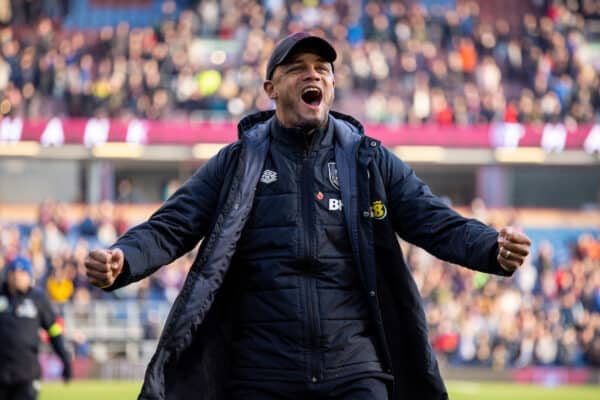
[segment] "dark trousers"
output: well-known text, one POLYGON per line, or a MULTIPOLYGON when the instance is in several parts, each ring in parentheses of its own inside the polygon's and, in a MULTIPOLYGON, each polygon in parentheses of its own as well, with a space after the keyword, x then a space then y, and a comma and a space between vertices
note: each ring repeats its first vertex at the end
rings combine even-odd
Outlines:
POLYGON ((386 381, 376 378, 364 378, 341 384, 338 382, 329 382, 270 386, 266 385, 239 384, 234 387, 232 391, 232 400, 388 400, 388 393, 386 385, 386 381))
POLYGON ((33 382, 24 382, 26 383, 12 384, 0 384, 0 400, 36 400, 38 392, 33 382))

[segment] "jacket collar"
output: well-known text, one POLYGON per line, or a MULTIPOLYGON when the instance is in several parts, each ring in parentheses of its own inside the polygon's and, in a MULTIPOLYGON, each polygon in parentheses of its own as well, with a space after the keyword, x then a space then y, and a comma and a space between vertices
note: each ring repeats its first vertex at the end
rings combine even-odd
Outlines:
MULTIPOLYGON (((338 144, 345 148, 350 147, 358 141, 364 136, 364 129, 361 123, 349 115, 334 111, 330 111, 329 116, 329 128, 335 130, 335 137, 338 144)), ((262 135, 269 134, 268 130, 262 129, 254 129, 261 125, 270 124, 275 118, 275 110, 270 110, 251 114, 243 118, 238 125, 238 137, 241 139, 245 137, 251 137, 259 140, 263 138, 262 135)))
POLYGON ((320 147, 330 147, 333 143, 333 124, 328 120, 326 127, 318 129, 309 137, 303 129, 299 128, 288 128, 282 125, 276 117, 272 119, 271 126, 271 134, 273 138, 273 141, 281 144, 285 147, 295 151, 310 150, 314 150, 320 147))
MULTIPOLYGON (((242 139, 249 136, 255 136, 257 133, 256 127, 265 124, 274 118, 275 112, 273 109, 268 111, 264 111, 251 114, 241 119, 238 125, 238 138, 242 139)), ((262 129, 258 129, 259 132, 263 131, 262 129)))

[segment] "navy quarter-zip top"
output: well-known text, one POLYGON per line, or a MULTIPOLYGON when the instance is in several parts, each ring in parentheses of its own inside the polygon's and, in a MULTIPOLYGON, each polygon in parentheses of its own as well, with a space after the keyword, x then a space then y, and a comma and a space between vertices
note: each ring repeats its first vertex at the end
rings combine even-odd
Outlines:
POLYGON ((233 380, 309 382, 313 383, 352 376, 381 375, 382 368, 375 347, 374 332, 366 298, 356 271, 345 223, 335 161, 333 123, 309 136, 300 130, 284 128, 274 119, 271 128, 272 141, 256 191, 253 209, 241 237, 233 264, 242 278, 242 287, 239 300, 239 315, 234 333, 233 380))

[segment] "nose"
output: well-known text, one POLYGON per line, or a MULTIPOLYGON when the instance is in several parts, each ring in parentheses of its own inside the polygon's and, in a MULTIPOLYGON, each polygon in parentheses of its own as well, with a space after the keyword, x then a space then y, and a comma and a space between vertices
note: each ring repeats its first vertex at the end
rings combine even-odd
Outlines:
POLYGON ((306 69, 305 80, 314 80, 318 81, 322 78, 321 77, 315 66, 311 65, 308 65, 306 69))

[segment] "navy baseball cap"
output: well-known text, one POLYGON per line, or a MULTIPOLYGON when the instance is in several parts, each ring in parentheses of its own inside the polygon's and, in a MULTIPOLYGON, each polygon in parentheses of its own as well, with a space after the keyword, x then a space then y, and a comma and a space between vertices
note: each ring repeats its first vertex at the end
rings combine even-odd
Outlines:
POLYGON ((271 80, 274 71, 277 66, 284 64, 286 60, 298 50, 318 54, 331 64, 333 69, 333 63, 337 57, 337 53, 331 44, 323 38, 304 32, 298 32, 289 35, 277 43, 272 53, 267 65, 266 76, 266 80, 271 80))
POLYGON ((22 270, 28 273, 32 276, 33 275, 33 271, 31 262, 26 258, 21 256, 20 256, 18 257, 17 257, 7 264, 6 268, 7 272, 10 272, 18 270, 22 270))

